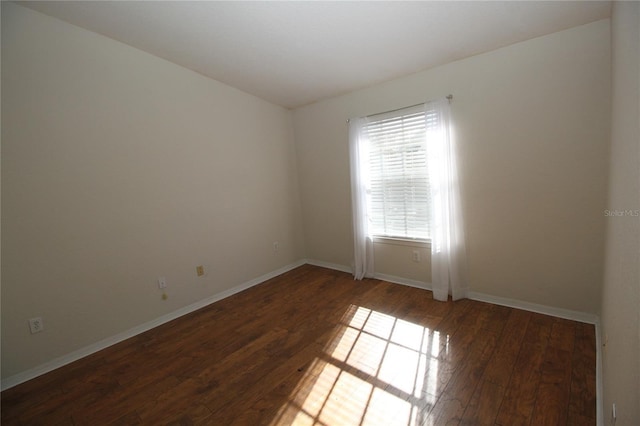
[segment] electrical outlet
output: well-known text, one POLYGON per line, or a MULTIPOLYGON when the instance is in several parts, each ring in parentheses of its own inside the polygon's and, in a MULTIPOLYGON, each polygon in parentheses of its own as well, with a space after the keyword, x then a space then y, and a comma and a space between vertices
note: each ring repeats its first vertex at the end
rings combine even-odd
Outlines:
POLYGON ((158 288, 160 289, 164 289, 168 286, 167 285, 166 277, 159 277, 158 280, 158 288))
POLYGON ((44 325, 43 321, 41 317, 35 317, 37 318, 32 318, 28 320, 31 334, 39 333, 40 332, 44 330, 44 325))
POLYGON ((205 274, 204 269, 205 268, 201 265, 200 265, 196 267, 196 272, 198 277, 203 276, 205 274))
POLYGON ((421 256, 419 251, 418 250, 414 250, 412 253, 412 260, 415 262, 421 262, 421 256))
POLYGON ((280 242, 277 241, 273 242, 273 250, 274 252, 278 252, 279 250, 279 243, 280 242))

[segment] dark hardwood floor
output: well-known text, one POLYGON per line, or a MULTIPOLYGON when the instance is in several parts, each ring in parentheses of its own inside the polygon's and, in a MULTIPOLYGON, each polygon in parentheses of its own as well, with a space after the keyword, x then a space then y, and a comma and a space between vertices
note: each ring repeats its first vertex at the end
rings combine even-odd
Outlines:
POLYGON ((349 274, 306 265, 271 280, 40 377, 1 393, 2 424, 83 425, 117 424, 304 425, 596 425, 595 326, 470 300, 444 303, 433 301, 431 292, 375 280, 354 281, 349 274))

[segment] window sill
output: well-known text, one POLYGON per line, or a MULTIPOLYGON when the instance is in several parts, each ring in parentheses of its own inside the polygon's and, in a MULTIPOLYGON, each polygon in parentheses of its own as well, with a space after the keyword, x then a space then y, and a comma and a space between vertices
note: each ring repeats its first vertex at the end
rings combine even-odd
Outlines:
POLYGON ((425 248, 430 247, 431 243, 430 239, 409 239, 394 237, 388 237, 374 236, 373 239, 374 244, 379 244, 394 245, 414 247, 425 248))

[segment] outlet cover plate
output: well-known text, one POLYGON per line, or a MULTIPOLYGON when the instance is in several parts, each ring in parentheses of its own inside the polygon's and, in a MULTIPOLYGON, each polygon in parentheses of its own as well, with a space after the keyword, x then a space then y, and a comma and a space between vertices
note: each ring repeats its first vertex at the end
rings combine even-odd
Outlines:
POLYGON ((167 285, 166 277, 159 277, 158 280, 158 288, 160 289, 164 289, 168 286, 167 285))
POLYGON ((32 318, 28 320, 31 334, 33 334, 41 332, 44 330, 44 326, 43 321, 41 317, 35 317, 37 318, 32 318))

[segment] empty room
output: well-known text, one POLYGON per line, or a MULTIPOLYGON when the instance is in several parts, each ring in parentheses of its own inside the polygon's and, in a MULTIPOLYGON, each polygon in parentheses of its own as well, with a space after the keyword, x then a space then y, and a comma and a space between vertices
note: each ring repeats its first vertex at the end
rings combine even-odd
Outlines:
POLYGON ((5 1, 1 2, 1 397, 2 425, 196 424, 201 425, 562 425, 635 426, 640 419, 640 1, 419 2, 5 1))

